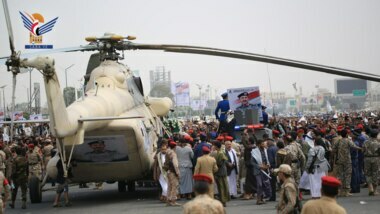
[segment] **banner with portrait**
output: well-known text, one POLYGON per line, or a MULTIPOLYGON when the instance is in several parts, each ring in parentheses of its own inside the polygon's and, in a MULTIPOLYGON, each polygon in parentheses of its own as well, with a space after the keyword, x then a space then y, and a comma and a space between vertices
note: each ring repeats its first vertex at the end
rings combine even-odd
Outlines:
POLYGON ((29 118, 29 120, 43 120, 43 118, 42 114, 31 114, 29 118))
POLYGON ((176 82, 178 83, 174 83, 174 87, 172 88, 172 92, 174 95, 175 102, 176 106, 190 106, 190 86, 188 82, 176 82))
POLYGON ((16 121, 25 120, 24 116, 23 115, 23 111, 15 111, 17 112, 13 112, 13 120, 16 121))
POLYGON ((127 146, 124 135, 115 135, 111 136, 85 136, 84 143, 75 147, 75 151, 73 155, 73 160, 80 162, 109 162, 128 161, 129 159, 128 155, 127 146))
MULTIPOLYGON (((228 94, 230 109, 235 112, 235 113, 235 117, 240 114, 240 112, 242 113, 242 117, 244 121, 249 115, 246 115, 247 112, 253 112, 257 112, 257 116, 256 113, 255 114, 253 120, 249 119, 249 121, 253 121, 257 122, 257 119, 262 120, 262 108, 259 86, 254 86, 256 87, 233 88, 227 90, 228 94), (239 114, 236 114, 238 110, 239 112, 240 110, 239 114)), ((243 123, 251 123, 247 121, 243 123)))

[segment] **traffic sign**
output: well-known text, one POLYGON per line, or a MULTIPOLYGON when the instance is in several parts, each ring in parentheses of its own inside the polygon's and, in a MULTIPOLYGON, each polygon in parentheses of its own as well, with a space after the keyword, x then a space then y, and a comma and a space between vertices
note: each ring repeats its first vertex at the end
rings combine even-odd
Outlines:
POLYGON ((366 94, 366 90, 364 89, 360 89, 362 90, 353 90, 353 96, 365 96, 366 94))

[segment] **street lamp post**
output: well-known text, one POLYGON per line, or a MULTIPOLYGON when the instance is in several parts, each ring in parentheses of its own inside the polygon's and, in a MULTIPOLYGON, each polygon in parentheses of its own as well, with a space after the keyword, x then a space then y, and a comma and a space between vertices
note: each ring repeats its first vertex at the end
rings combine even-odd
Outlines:
POLYGON ((65 77, 66 89, 68 87, 67 80, 67 70, 74 66, 74 64, 70 65, 69 67, 65 68, 65 77))
POLYGON ((6 118, 6 110, 5 105, 6 107, 5 101, 5 97, 4 88, 8 85, 4 85, 0 87, 0 89, 4 90, 3 91, 2 95, 3 93, 3 101, 4 115, 4 121, 6 118))
POLYGON ((201 97, 202 90, 201 92, 202 88, 202 85, 198 84, 195 84, 198 86, 199 92, 199 107, 200 117, 202 113, 201 107, 202 105, 202 95, 201 97))

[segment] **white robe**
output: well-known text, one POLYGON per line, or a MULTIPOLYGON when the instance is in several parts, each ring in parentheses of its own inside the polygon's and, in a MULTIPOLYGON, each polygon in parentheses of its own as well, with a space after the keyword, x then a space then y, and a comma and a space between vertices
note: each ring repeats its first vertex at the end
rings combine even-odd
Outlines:
MULTIPOLYGON (((235 196, 237 196, 237 172, 234 168, 231 172, 231 174, 227 177, 228 179, 229 189, 230 195, 235 196)), ((236 165, 238 169, 238 159, 235 150, 231 148, 231 150, 229 151, 226 150, 227 154, 225 155, 229 155, 230 158, 233 164, 237 164, 236 165), (235 155, 235 160, 234 158, 235 155), (235 162, 236 159, 236 163, 235 162)))
POLYGON ((322 183, 321 179, 324 175, 325 177, 325 172, 320 172, 317 170, 315 170, 314 174, 309 174, 309 178, 310 190, 311 196, 315 198, 317 197, 321 197, 321 183, 322 183))
MULTIPOLYGON (((167 196, 168 183, 166 178, 165 177, 163 172, 161 172, 159 178, 159 182, 161 186, 162 190, 162 196, 166 196, 165 197, 167 196)), ((165 155, 167 154, 162 154, 160 153, 161 162, 162 164, 165 163, 165 155)), ((161 169, 162 171, 162 168, 161 169)))

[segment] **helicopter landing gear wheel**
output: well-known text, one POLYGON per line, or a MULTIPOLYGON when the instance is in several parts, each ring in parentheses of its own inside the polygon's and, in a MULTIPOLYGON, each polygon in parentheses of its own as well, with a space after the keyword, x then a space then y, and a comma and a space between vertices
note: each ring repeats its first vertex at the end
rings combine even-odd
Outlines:
POLYGON ((126 192, 127 188, 126 190, 126 182, 124 181, 118 181, 118 192, 123 193, 121 192, 126 192))
POLYGON ((29 187, 30 199, 31 203, 41 203, 42 198, 41 183, 38 177, 34 176, 30 179, 29 183, 29 187))
POLYGON ((136 190, 136 188, 135 181, 128 181, 127 184, 128 188, 128 192, 135 192, 136 190))

